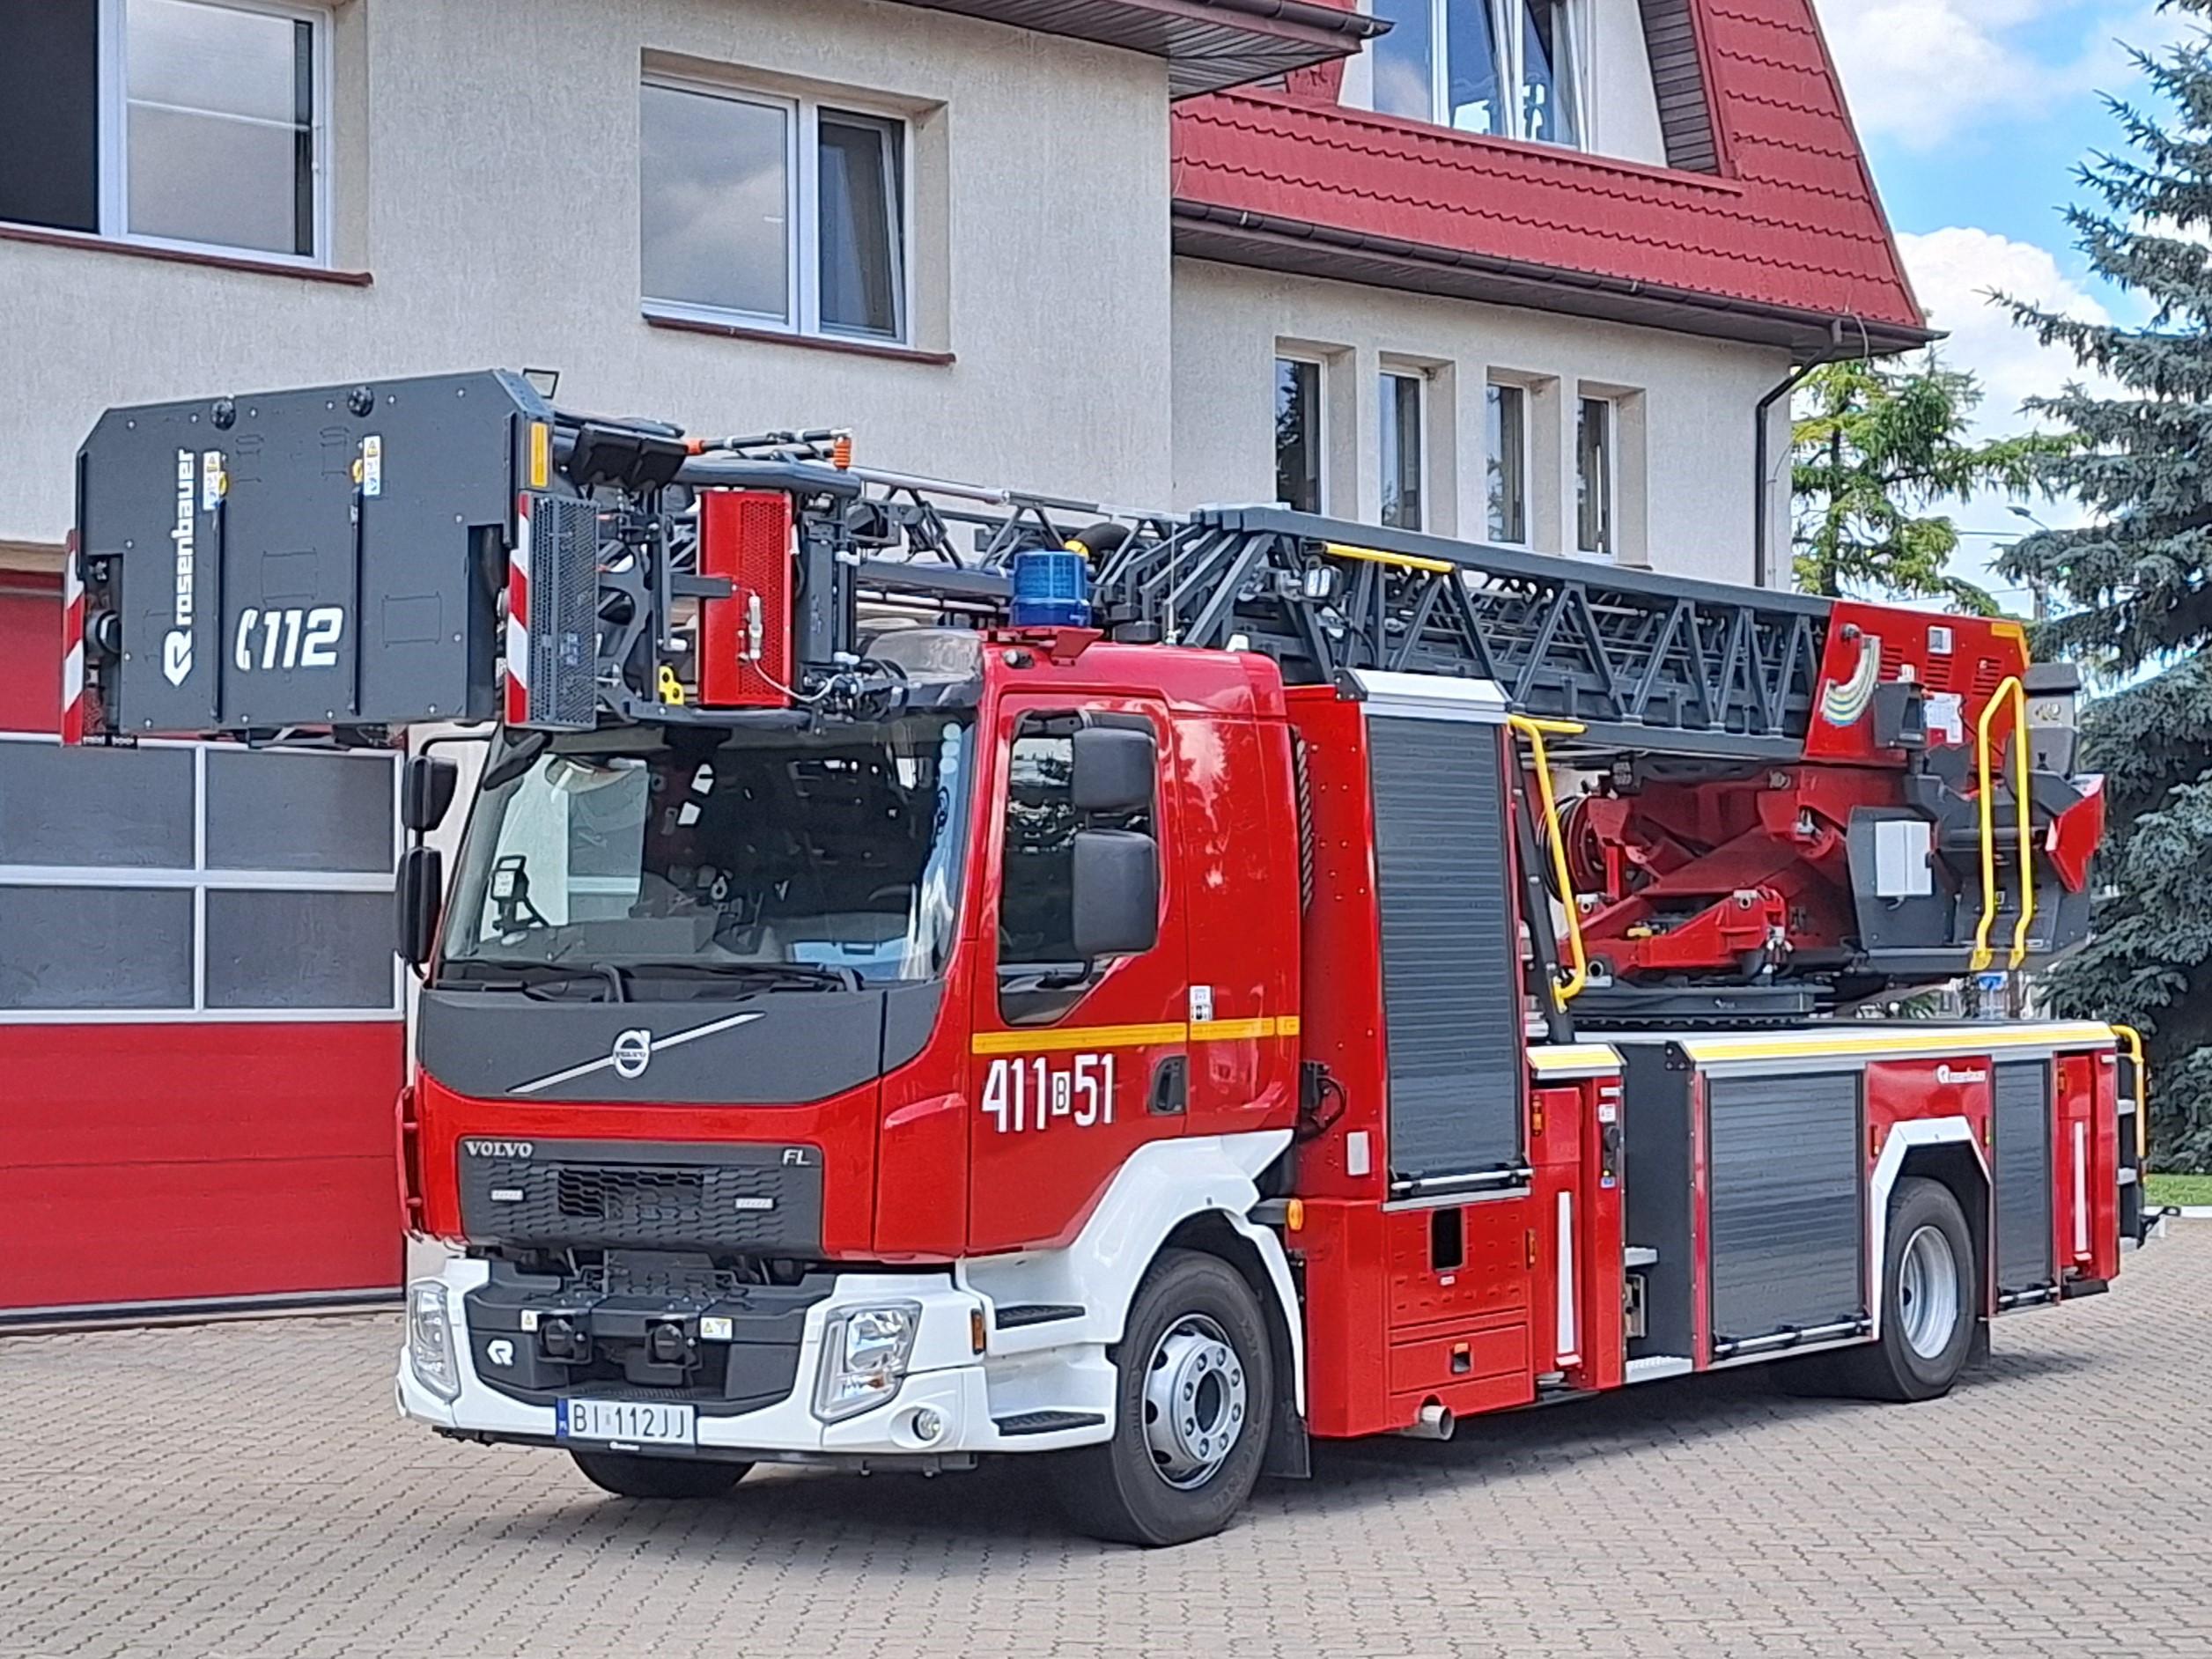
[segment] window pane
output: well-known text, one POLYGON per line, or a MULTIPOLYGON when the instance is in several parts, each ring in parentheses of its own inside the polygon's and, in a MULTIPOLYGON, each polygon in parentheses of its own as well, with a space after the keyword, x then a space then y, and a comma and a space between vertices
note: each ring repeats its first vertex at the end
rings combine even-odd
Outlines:
POLYGON ((8 43, 0 58, 0 220, 88 232, 100 231, 98 175, 100 102, 98 0, 0 0, 0 40, 8 43))
POLYGON ((128 230, 134 233, 300 255, 314 254, 313 97, 313 27, 307 21, 178 0, 129 0, 126 15, 128 230))
POLYGON ((789 321, 788 110, 779 107, 650 85, 641 94, 641 261, 645 296, 789 321))
POLYGON ((255 752, 241 748, 214 748, 208 754, 206 863, 210 869, 305 870, 381 874, 391 872, 394 862, 394 769, 389 760, 365 756, 255 752))
POLYGON ((1320 365, 1307 361, 1278 358, 1276 362, 1275 430, 1278 500, 1298 511, 1318 513, 1322 509, 1320 463, 1320 365))
POLYGON ((1375 0, 1374 15, 1392 23, 1392 28, 1371 46, 1374 110, 1425 122, 1436 120, 1433 86, 1433 51, 1432 0, 1375 0))
POLYGON ((1580 120, 1574 96, 1574 69, 1568 55, 1570 34, 1564 6, 1554 0, 1515 0, 1522 12, 1523 67, 1523 115, 1524 136, 1534 140, 1575 146, 1580 143, 1580 120))
POLYGON ((897 337, 903 331, 903 253, 900 131, 894 124, 825 114, 819 120, 818 173, 821 319, 823 328, 897 337))
POLYGON ((1017 736, 1011 748, 999 933, 999 964, 1073 963, 1079 960, 1073 940, 1072 878, 1073 839, 1080 824, 1072 800, 1072 739, 1066 735, 1017 736))
POLYGON ((1447 46, 1449 73, 1446 98, 1448 123, 1459 130, 1496 135, 1505 130, 1505 101, 1499 96, 1498 53, 1487 0, 1448 0, 1446 13, 1447 46))
POLYGON ((0 887, 0 1009, 189 1009, 193 1000, 193 894, 188 890, 0 887))
POLYGON ((193 866, 193 756, 182 748, 75 748, 41 743, 0 742, 0 864, 188 869, 193 866))
POLYGON ((206 1006, 210 1008, 291 1008, 388 1011, 394 1006, 391 897, 382 894, 210 890, 206 896, 206 1006))
POLYGON ((1577 431, 1577 547, 1585 553, 1610 555, 1613 551, 1611 517, 1612 498, 1611 404, 1604 399, 1581 399, 1577 431))
POLYGON ((1527 543, 1526 468, 1527 454, 1524 389, 1517 387, 1493 385, 1487 387, 1487 453, 1488 535, 1493 542, 1518 545, 1527 543))
POLYGON ((1421 381, 1418 376, 1386 373, 1381 377, 1381 440, 1382 521, 1385 526, 1414 530, 1423 528, 1422 477, 1421 381))

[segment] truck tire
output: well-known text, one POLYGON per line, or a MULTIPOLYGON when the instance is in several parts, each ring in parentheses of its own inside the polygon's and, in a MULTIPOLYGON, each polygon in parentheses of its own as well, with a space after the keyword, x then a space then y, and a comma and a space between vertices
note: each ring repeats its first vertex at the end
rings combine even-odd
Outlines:
POLYGON ((1881 1335, 1877 1342, 1833 1356, 1838 1391, 1858 1397, 1902 1403, 1936 1398, 1948 1392, 1968 1360, 1979 1324, 1974 1248, 1961 1206, 1946 1185, 1931 1179, 1908 1176, 1898 1182, 1891 1196, 1882 1283, 1881 1335))
POLYGON ((1121 1342, 1109 1352, 1117 1371, 1115 1434, 1106 1442, 1058 1456, 1053 1471, 1054 1493, 1071 1527, 1102 1540, 1157 1548, 1188 1542, 1220 1532, 1246 1501, 1260 1471, 1273 1409, 1272 1358, 1265 1317, 1250 1286, 1235 1269, 1214 1255, 1173 1249, 1161 1253, 1139 1287, 1121 1342))
POLYGON ((594 1485, 615 1495, 642 1500, 704 1499, 721 1495, 731 1490, 753 1466, 748 1463, 571 1450, 578 1469, 594 1485))

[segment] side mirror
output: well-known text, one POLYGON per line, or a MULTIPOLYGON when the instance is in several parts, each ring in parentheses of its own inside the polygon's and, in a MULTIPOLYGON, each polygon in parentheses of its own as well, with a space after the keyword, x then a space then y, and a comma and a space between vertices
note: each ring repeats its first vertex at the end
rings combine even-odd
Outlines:
POLYGON ((423 967, 431 958, 442 902, 443 886, 443 853, 435 848, 417 845, 402 852, 397 867, 395 883, 396 951, 401 959, 414 968, 423 967))
POLYGON ((1118 726, 1080 726, 1072 734, 1072 804, 1077 812, 1128 810, 1148 806, 1153 800, 1157 763, 1156 744, 1151 730, 1118 726))
POLYGON ((401 788, 401 815, 403 827, 409 832, 418 834, 432 830, 441 822, 455 794, 459 778, 459 767, 452 761, 424 755, 414 755, 404 762, 401 788))
POLYGON ((1150 836, 1126 830, 1082 830, 1073 837, 1072 886, 1072 939, 1078 955, 1088 961, 1149 951, 1158 942, 1161 890, 1157 845, 1150 836))

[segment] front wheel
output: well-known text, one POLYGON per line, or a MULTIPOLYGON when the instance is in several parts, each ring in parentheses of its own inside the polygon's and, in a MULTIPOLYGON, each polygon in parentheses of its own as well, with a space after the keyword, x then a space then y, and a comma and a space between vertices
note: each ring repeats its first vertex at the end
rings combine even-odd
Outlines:
POLYGON ((571 1455, 579 1469, 591 1483, 617 1496, 649 1500, 704 1499, 721 1495, 731 1490, 752 1466, 748 1463, 663 1457, 572 1450, 571 1455))
POLYGON ((1244 1278, 1220 1257, 1191 1250, 1169 1250, 1154 1262, 1136 1295, 1122 1342, 1111 1352, 1117 1368, 1117 1421, 1110 1440, 1059 1456, 1053 1472, 1056 1494, 1071 1526, 1097 1538, 1154 1547, 1185 1543, 1219 1532, 1246 1501, 1259 1474, 1273 1408, 1272 1357, 1264 1313, 1244 1278))

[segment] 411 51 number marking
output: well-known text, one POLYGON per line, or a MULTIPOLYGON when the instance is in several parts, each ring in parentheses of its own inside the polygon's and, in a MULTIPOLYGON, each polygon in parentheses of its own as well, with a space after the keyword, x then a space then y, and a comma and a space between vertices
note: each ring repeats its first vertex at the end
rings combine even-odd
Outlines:
POLYGON ((1044 1056, 997 1058, 989 1066, 981 1110, 993 1117, 999 1132, 1010 1133, 1043 1130, 1054 1120, 1063 1120, 1078 1128, 1112 1124, 1117 1058, 1112 1052, 1074 1054, 1065 1066, 1056 1066, 1044 1056))

